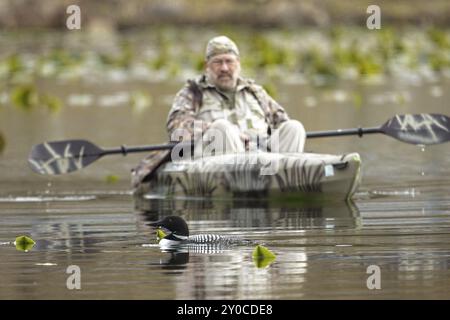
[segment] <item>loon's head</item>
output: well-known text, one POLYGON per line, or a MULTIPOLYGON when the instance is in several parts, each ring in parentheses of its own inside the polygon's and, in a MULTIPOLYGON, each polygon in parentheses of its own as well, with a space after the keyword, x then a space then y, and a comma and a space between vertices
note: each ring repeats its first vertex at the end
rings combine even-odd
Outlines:
POLYGON ((170 234, 164 238, 170 237, 173 238, 174 236, 180 240, 189 236, 189 231, 188 226, 184 219, 178 216, 167 216, 161 220, 154 222, 153 222, 148 225, 155 227, 160 227, 170 232, 170 234))

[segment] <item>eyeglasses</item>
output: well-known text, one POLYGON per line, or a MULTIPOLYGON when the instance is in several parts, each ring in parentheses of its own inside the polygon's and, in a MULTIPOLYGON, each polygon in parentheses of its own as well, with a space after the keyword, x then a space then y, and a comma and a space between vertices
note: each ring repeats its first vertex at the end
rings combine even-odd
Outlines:
POLYGON ((213 59, 209 62, 215 67, 218 67, 225 63, 228 67, 234 66, 236 65, 238 60, 236 59, 226 58, 228 59, 213 59))

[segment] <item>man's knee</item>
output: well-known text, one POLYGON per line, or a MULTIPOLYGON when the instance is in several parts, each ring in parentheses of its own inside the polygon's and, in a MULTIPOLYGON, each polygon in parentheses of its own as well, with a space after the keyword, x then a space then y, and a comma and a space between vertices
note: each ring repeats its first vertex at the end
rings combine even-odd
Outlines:
POLYGON ((232 128, 234 128, 232 123, 225 119, 218 119, 214 121, 213 121, 210 126, 209 128, 212 129, 224 130, 228 130, 232 128))
POLYGON ((300 122, 297 120, 288 120, 282 124, 280 128, 280 130, 285 131, 291 133, 296 133, 302 136, 304 136, 306 135, 304 127, 301 122, 300 122))
POLYGON ((218 119, 211 123, 209 127, 206 131, 203 137, 203 143, 206 143, 204 147, 205 148, 204 152, 207 154, 219 154, 244 151, 244 147, 242 142, 240 138, 240 133, 236 126, 231 123, 225 119, 218 119))

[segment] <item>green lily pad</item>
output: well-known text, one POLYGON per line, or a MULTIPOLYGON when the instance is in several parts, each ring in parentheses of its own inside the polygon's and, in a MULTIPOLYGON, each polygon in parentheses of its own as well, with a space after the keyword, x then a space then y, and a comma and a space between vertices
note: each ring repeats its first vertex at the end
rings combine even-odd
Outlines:
POLYGON ((150 107, 151 107, 152 103, 152 96, 142 91, 135 91, 131 93, 131 108, 132 106, 134 112, 139 113, 143 112, 145 110, 150 107))
POLYGON ((276 259, 276 255, 271 251, 267 248, 261 245, 257 245, 254 250, 252 255, 254 263, 257 268, 264 268, 270 265, 276 259))
POLYGON ((6 59, 6 63, 9 70, 8 70, 10 75, 14 75, 14 74, 19 72, 23 70, 24 68, 23 62, 21 58, 18 54, 12 54, 11 56, 6 59))
POLYGON ((116 175, 109 175, 107 176, 106 177, 106 182, 109 184, 113 184, 118 182, 119 181, 119 177, 116 175))
POLYGON ((24 110, 29 110, 38 103, 39 97, 36 88, 32 85, 22 85, 15 87, 12 91, 11 96, 11 100, 15 106, 24 110))
POLYGON ((51 112, 57 112, 61 109, 62 105, 62 104, 61 100, 57 97, 47 94, 43 94, 40 98, 42 104, 48 108, 51 112))
POLYGON ((14 243, 16 247, 17 250, 27 252, 32 249, 32 248, 35 244, 35 241, 32 239, 26 236, 21 236, 17 237, 14 243))
POLYGON ((161 229, 157 229, 156 231, 156 235, 157 239, 158 242, 165 237, 166 237, 166 235, 161 229))

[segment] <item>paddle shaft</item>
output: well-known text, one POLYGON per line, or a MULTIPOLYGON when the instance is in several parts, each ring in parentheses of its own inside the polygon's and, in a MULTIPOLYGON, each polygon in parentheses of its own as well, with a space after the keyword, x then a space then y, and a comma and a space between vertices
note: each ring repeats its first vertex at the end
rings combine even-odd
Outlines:
MULTIPOLYGON (((326 131, 316 131, 307 133, 307 138, 314 138, 329 137, 340 136, 357 135, 361 137, 365 134, 384 133, 380 127, 374 127, 372 128, 362 128, 342 129, 326 131)), ((172 142, 172 143, 144 146, 136 146, 128 147, 124 145, 118 148, 104 149, 100 156, 116 154, 121 154, 126 155, 130 153, 148 152, 162 150, 169 150, 173 148, 177 145, 177 142, 172 142)))
POLYGON ((113 154, 123 154, 124 156, 130 153, 148 152, 162 150, 169 150, 175 147, 178 143, 174 142, 171 143, 155 145, 126 147, 125 145, 120 146, 122 147, 116 148, 104 149, 101 154, 100 156, 108 155, 113 154))
POLYGON ((359 127, 359 128, 346 129, 342 129, 326 131, 321 131, 309 132, 306 134, 307 138, 314 138, 329 137, 340 136, 357 135, 361 137, 365 134, 385 133, 384 132, 381 128, 382 127, 363 128, 359 127))

